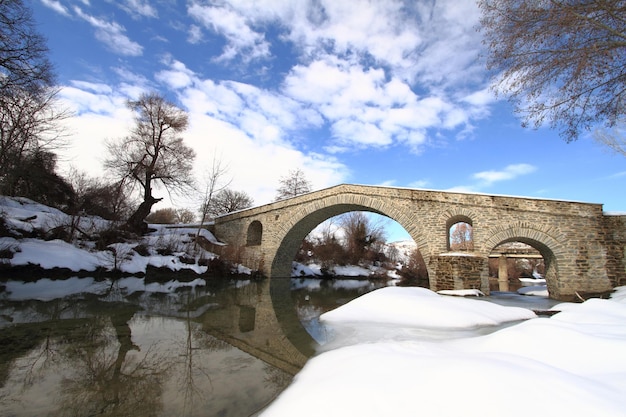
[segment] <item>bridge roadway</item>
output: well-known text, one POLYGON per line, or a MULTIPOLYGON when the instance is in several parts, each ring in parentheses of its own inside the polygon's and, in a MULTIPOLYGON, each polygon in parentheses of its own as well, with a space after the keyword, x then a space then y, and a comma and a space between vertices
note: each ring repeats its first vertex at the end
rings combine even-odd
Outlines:
POLYGON ((478 289, 489 294, 488 259, 494 248, 503 243, 520 241, 538 250, 543 257, 546 268, 545 277, 550 297, 561 300, 575 299, 576 294, 596 294, 606 292, 619 285, 626 285, 626 215, 605 215, 600 204, 532 198, 387 187, 343 184, 277 202, 224 215, 215 219, 214 232, 216 237, 227 244, 225 252, 247 266, 262 272, 276 282, 289 278, 296 253, 306 235, 320 223, 334 216, 353 211, 365 211, 381 214, 398 222, 415 241, 427 267, 431 290, 458 289, 478 289), (473 251, 464 253, 449 250, 450 227, 459 222, 466 222, 473 227, 473 251))

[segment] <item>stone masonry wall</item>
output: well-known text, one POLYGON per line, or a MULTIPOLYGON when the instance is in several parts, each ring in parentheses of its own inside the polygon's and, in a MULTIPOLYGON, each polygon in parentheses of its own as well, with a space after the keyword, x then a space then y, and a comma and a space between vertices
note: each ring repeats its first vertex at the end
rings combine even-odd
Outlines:
POLYGON ((605 230, 607 266, 607 273, 611 282, 614 287, 626 285, 626 215, 605 215, 604 219, 605 223, 605 230))

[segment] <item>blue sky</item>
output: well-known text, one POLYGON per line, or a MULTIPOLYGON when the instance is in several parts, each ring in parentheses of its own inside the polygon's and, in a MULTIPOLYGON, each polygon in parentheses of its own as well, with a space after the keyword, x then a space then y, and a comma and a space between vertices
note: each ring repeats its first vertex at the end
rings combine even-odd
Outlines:
MULTIPOLYGON (((103 175, 104 139, 125 136, 133 121, 123 102, 146 91, 158 91, 190 113, 190 128, 183 137, 197 152, 196 174, 200 182, 215 155, 228 166, 233 188, 249 193, 258 205, 272 201, 280 178, 295 168, 301 168, 316 190, 341 183, 350 183, 478 192, 603 203, 606 211, 626 211, 623 183, 626 179, 626 160, 605 150, 588 136, 568 145, 549 128, 522 129, 508 102, 496 99, 489 89, 490 76, 485 69, 476 6, 470 1, 413 1, 257 0, 185 1, 167 0, 33 0, 32 5, 40 32, 47 37, 51 58, 57 69, 63 102, 77 114, 70 122, 71 146, 63 156, 63 167, 73 166, 95 175, 103 175)), ((173 205, 197 208, 194 196, 174 196, 173 205)))

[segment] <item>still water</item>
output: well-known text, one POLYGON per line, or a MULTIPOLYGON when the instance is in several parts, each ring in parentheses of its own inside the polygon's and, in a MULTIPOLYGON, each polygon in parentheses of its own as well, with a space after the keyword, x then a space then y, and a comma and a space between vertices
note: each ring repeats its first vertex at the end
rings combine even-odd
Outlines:
POLYGON ((282 291, 270 290, 268 280, 256 282, 219 279, 184 282, 151 283, 139 278, 108 279, 71 278, 64 280, 42 280, 26 283, 10 280, 0 284, 0 416, 250 416, 254 415, 276 397, 289 383, 314 350, 312 337, 303 334, 302 326, 288 321, 301 320, 313 334, 322 335, 317 319, 318 315, 386 283, 355 282, 332 285, 308 284, 303 287, 301 281, 287 282, 282 291), (292 317, 276 317, 282 307, 293 312, 292 317))
MULTIPOLYGON (((284 390, 311 355, 330 338, 318 319, 321 314, 388 283, 383 281, 294 279, 287 280, 240 281, 221 279, 158 283, 141 278, 116 279, 70 278, 63 280, 44 279, 27 283, 10 280, 0 284, 0 416, 254 416, 284 390)), ((518 303, 505 296, 504 303, 518 303)))

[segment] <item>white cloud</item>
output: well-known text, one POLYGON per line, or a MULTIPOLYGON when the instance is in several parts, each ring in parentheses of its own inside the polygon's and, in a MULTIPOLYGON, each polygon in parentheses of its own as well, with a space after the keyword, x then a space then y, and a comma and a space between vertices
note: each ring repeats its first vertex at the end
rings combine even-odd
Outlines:
POLYGON ((246 17, 227 7, 213 6, 206 6, 196 3, 192 3, 188 8, 188 14, 195 20, 206 28, 211 30, 225 37, 227 42, 222 55, 217 59, 228 61, 238 57, 245 62, 259 58, 269 57, 270 53, 270 48, 269 44, 265 39, 263 33, 257 32, 253 30, 246 17))
POLYGON ((176 90, 178 89, 187 87, 191 85, 195 76, 191 70, 187 69, 185 65, 179 61, 169 59, 165 62, 169 65, 170 69, 161 70, 155 74, 155 78, 159 81, 162 82, 172 89, 176 90))
POLYGON ((305 153, 279 141, 258 140, 251 137, 236 126, 208 115, 192 114, 190 122, 191 128, 185 135, 185 139, 197 152, 196 166, 198 178, 211 163, 214 155, 218 155, 229 167, 229 174, 234 178, 230 188, 244 190, 254 198, 256 204, 263 204, 273 201, 280 178, 296 167, 301 168, 315 189, 327 187, 344 181, 348 174, 347 168, 340 162, 334 158, 314 153, 305 153))
POLYGON ((200 43, 201 42, 203 38, 202 33, 202 29, 198 26, 194 24, 193 24, 189 26, 187 39, 189 43, 194 44, 200 43))
POLYGON ((407 83, 397 78, 387 79, 382 69, 367 69, 336 58, 328 57, 326 59, 313 61, 308 66, 296 65, 284 80, 283 92, 290 97, 316 107, 330 124, 336 143, 329 144, 327 149, 334 152, 347 151, 354 147, 376 147, 387 146, 396 141, 408 144, 412 151, 418 153, 426 142, 426 133, 428 129, 455 129, 469 123, 473 110, 468 110, 450 101, 450 97, 433 95, 420 97, 413 92, 407 83))
MULTIPOLYGON (((219 59, 228 60, 239 58, 246 62, 256 58, 270 57, 271 48, 263 33, 270 26, 282 31, 282 39, 290 41, 295 48, 296 61, 283 80, 282 93, 321 114, 329 125, 334 141, 325 145, 327 150, 344 152, 354 148, 387 146, 394 142, 406 143, 413 152, 421 153, 433 130, 458 131, 459 138, 468 135, 473 130, 472 121, 488 116, 488 108, 494 98, 487 92, 484 68, 478 57, 481 47, 480 36, 475 29, 480 13, 473 2, 460 4, 456 1, 418 2, 391 0, 383 2, 318 0, 296 3, 288 1, 262 0, 253 3, 240 0, 226 0, 216 5, 205 5, 195 1, 188 6, 188 13, 198 24, 224 37, 227 43, 219 59)), ((196 42, 201 35, 199 29, 193 31, 190 40, 196 42)))
POLYGON ((111 89, 101 84, 95 84, 77 81, 72 81, 73 86, 67 86, 62 88, 60 92, 60 97, 65 105, 79 117, 84 114, 115 115, 120 107, 125 107, 124 97, 114 95, 111 89))
POLYGON ((425 188, 429 186, 430 185, 430 181, 426 179, 421 179, 423 180, 418 180, 410 182, 407 186, 411 188, 425 188))
POLYGON ((473 175, 473 178, 482 181, 487 185, 490 185, 496 182, 511 180, 523 175, 526 175, 536 171, 536 167, 532 165, 524 163, 516 164, 509 165, 502 170, 498 171, 494 170, 478 172, 473 175))
POLYGON ((459 185, 447 189, 447 191, 467 193, 480 192, 496 183, 500 182, 513 180, 519 177, 530 174, 536 171, 538 167, 525 163, 521 163, 519 164, 512 164, 507 166, 501 170, 491 170, 478 172, 473 174, 472 178, 475 182, 469 185, 459 185))
POLYGON ((70 14, 67 8, 60 3, 59 1, 55 0, 41 0, 41 3, 45 6, 64 16, 70 16, 70 14))
POLYGON ((134 18, 146 17, 153 18, 157 18, 158 14, 157 10, 148 2, 144 0, 125 0, 117 3, 118 6, 125 11, 134 18))
POLYGON ((131 40, 124 34, 125 28, 115 22, 108 22, 90 15, 84 12, 78 7, 74 7, 74 10, 77 15, 95 28, 95 35, 98 40, 106 45, 108 49, 120 55, 133 56, 140 56, 143 52, 143 47, 139 44, 131 40))

